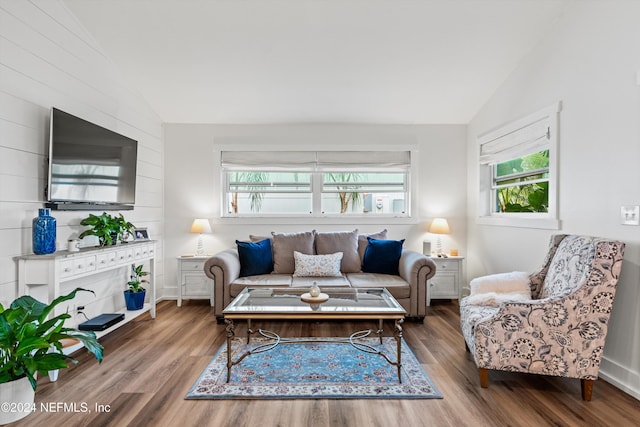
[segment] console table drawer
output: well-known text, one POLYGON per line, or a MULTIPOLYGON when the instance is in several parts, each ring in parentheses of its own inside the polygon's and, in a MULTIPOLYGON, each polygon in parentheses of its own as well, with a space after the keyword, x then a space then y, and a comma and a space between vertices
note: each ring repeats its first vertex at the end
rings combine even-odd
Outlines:
POLYGON ((96 267, 96 256, 88 256, 84 257, 76 258, 64 261, 60 263, 61 271, 61 277, 69 277, 74 276, 93 271, 95 271, 96 267))

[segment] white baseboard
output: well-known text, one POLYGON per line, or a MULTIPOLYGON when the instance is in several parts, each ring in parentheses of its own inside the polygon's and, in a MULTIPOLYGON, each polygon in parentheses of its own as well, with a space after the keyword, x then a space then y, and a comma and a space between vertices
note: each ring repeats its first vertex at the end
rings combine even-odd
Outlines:
POLYGON ((621 365, 605 357, 603 357, 599 373, 599 377, 637 399, 640 400, 640 373, 632 371, 627 367, 621 365))

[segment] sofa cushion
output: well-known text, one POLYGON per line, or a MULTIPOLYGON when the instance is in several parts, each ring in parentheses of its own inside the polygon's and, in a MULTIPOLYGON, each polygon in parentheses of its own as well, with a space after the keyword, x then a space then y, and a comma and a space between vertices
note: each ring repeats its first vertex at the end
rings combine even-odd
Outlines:
POLYGON ((539 298, 544 298, 561 296, 570 293, 584 283, 589 275, 592 267, 595 256, 595 247, 594 238, 586 236, 567 236, 560 243, 549 266, 539 298))
POLYGON ((310 288, 314 282, 322 289, 326 287, 349 287, 350 283, 344 275, 333 277, 293 277, 291 285, 293 287, 299 287, 310 288))
POLYGON ((231 297, 235 297, 245 288, 276 287, 274 288, 283 287, 291 287, 292 277, 290 274, 265 274, 263 275, 259 275, 243 277, 238 278, 229 284, 229 293, 231 297))
POLYGON ((405 299, 411 297, 410 287, 408 283, 399 276, 395 275, 372 273, 351 273, 346 276, 353 288, 385 288, 397 299, 405 299))
POLYGON ((362 265, 367 245, 368 247, 368 242, 367 238, 369 237, 382 240, 387 239, 387 228, 381 231, 376 233, 365 235, 367 234, 362 234, 358 235, 358 252, 360 259, 360 266, 362 265))
POLYGON ((405 240, 379 240, 368 237, 368 244, 365 251, 362 270, 363 272, 395 275, 399 275, 399 261, 402 254, 402 246, 405 240))
POLYGON ((500 273, 482 276, 472 279, 470 283, 470 294, 473 295, 491 292, 498 293, 523 292, 531 293, 530 284, 529 273, 525 272, 515 272, 500 273))
POLYGON ((273 262, 270 239, 266 239, 258 242, 244 242, 236 240, 240 264, 240 277, 271 273, 273 270, 273 262))
POLYGON ((295 269, 294 252, 295 251, 310 255, 314 254, 314 237, 313 232, 287 233, 274 233, 272 235, 272 245, 274 264, 274 273, 279 274, 293 274, 295 269))
POLYGON ((358 229, 351 232, 315 232, 315 249, 317 254, 330 254, 342 251, 343 255, 340 268, 343 273, 358 272, 361 270, 361 262, 358 250, 358 229))
POLYGON ((343 254, 342 252, 338 252, 331 254, 313 255, 309 255, 294 251, 294 259, 295 267, 293 275, 301 277, 315 277, 328 276, 332 277, 341 276, 340 267, 343 254))

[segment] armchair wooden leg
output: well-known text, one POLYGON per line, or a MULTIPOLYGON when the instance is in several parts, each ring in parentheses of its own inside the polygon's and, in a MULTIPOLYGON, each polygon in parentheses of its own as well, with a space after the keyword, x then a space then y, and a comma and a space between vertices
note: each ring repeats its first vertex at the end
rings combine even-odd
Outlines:
POLYGON ((581 379, 581 385, 582 399, 586 401, 591 401, 594 381, 595 380, 581 379))
POLYGON ((465 348, 466 352, 468 352, 469 354, 470 350, 468 345, 465 340, 465 348))
POLYGON ((485 368, 479 368, 480 384, 482 388, 488 388, 488 382, 489 370, 485 368))

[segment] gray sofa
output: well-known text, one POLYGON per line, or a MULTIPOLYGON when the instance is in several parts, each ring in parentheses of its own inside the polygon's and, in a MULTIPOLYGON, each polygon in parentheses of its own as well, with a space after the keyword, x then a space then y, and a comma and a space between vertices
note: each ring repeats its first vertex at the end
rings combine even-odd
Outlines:
MULTIPOLYGON (((402 243, 392 259, 394 266, 397 258, 397 274, 388 274, 370 271, 375 270, 365 264, 365 258, 371 265, 371 255, 380 243, 392 243, 397 241, 386 240, 387 234, 386 230, 370 235, 358 234, 358 230, 343 232, 320 233, 315 231, 300 233, 272 233, 271 237, 261 236, 250 236, 251 243, 237 241, 238 248, 225 250, 213 256, 206 261, 204 268, 206 275, 214 280, 214 313, 219 323, 223 317, 222 311, 244 288, 270 287, 274 288, 309 287, 315 282, 322 287, 386 288, 407 311, 407 317, 422 321, 426 312, 426 281, 435 274, 436 266, 432 259, 418 252, 401 248, 402 243), (324 276, 313 273, 302 273, 302 257, 306 261, 324 257, 335 260, 336 253, 340 253, 339 270, 336 275, 324 276), (266 270, 257 275, 246 257, 247 245, 264 245, 263 251, 270 250, 273 262, 271 271, 266 270), (370 242, 367 237, 373 238, 370 249, 366 252, 370 242)), ((379 259, 375 259, 375 268, 379 263, 379 259)))

